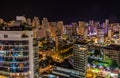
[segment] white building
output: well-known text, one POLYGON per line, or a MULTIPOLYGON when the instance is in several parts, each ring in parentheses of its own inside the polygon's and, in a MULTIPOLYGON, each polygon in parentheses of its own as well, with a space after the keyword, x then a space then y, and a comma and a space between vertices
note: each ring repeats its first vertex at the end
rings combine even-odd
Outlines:
POLYGON ((33 66, 34 68, 33 59, 33 32, 31 31, 0 31, 0 76, 2 73, 2 76, 5 76, 6 78, 10 77, 8 78, 34 78, 34 70, 33 66))
POLYGON ((16 16, 16 20, 19 21, 27 22, 26 21, 26 20, 25 16, 16 16))

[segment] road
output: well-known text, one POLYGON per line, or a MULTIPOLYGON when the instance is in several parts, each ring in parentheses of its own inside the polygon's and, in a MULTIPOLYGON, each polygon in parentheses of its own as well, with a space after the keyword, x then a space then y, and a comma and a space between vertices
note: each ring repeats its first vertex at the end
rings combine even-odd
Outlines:
POLYGON ((0 74, 0 78, 8 78, 5 76, 1 76, 0 74))
POLYGON ((52 69, 54 67, 51 65, 48 66, 44 68, 40 68, 39 70, 40 75, 41 74, 52 69))
MULTIPOLYGON (((57 52, 55 52, 47 51, 43 52, 41 51, 37 53, 40 54, 44 57, 38 60, 45 60, 43 59, 47 56, 52 56, 53 60, 57 63, 58 62, 64 64, 62 65, 66 65, 67 68, 68 66, 69 65, 65 63, 68 63, 64 60, 66 59, 72 56, 73 55, 70 55, 66 57, 63 59, 59 58, 59 53, 64 53, 71 49, 72 48, 74 47, 72 46, 69 47, 65 49, 63 49, 57 52)), ((50 65, 44 68, 40 68, 39 70, 40 74, 41 74, 46 71, 48 71, 53 67, 50 65)), ((70 65, 70 67, 71 67, 71 66, 70 65)))

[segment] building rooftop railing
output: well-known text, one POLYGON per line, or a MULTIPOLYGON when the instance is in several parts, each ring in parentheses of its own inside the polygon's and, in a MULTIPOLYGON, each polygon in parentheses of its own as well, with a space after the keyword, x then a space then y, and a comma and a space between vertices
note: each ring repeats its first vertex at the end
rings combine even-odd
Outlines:
POLYGON ((33 29, 32 26, 26 25, 22 25, 18 26, 2 26, 0 27, 0 31, 21 31, 26 30, 31 31, 33 29))

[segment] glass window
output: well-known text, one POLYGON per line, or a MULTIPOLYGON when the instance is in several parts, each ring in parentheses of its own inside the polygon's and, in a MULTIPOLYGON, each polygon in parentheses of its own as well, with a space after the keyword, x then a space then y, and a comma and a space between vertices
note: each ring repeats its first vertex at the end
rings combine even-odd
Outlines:
POLYGON ((8 38, 8 35, 4 34, 4 38, 8 38))

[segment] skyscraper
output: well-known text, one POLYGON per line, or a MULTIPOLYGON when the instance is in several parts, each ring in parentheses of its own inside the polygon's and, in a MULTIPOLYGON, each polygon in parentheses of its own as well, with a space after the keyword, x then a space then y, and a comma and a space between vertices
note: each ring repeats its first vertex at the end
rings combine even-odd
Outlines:
MULTIPOLYGON (((88 49, 86 43, 82 43, 78 42, 74 44, 74 49, 73 47, 74 56, 73 54, 74 60, 74 69, 79 71, 85 74, 87 67, 87 62, 88 64, 87 57, 88 49)), ((85 76, 81 76, 80 78, 83 78, 81 77, 85 78, 85 76)))
POLYGON ((98 43, 104 43, 104 28, 102 27, 98 27, 97 35, 98 41, 98 43))
POLYGON ((109 25, 109 20, 107 18, 105 21, 105 28, 104 26, 105 30, 105 34, 108 33, 109 25))
POLYGON ((79 21, 79 25, 77 29, 77 34, 83 36, 85 32, 85 28, 86 24, 85 22, 79 21))
POLYGON ((28 17, 26 21, 28 25, 32 25, 31 19, 29 18, 28 17))

